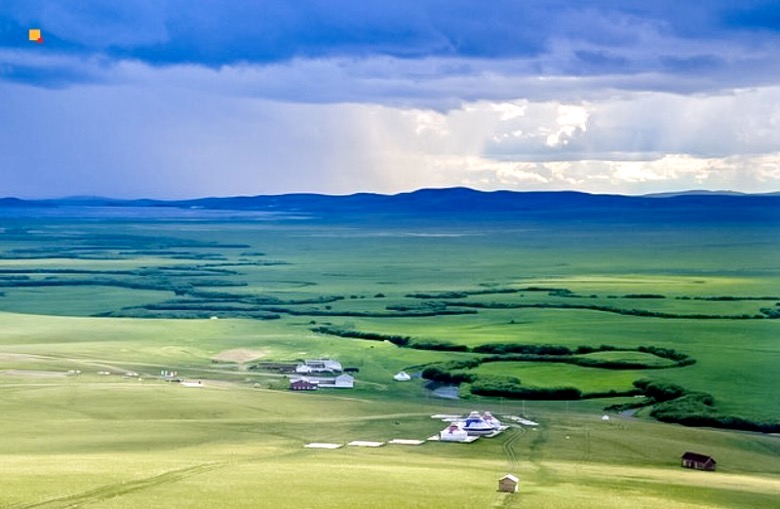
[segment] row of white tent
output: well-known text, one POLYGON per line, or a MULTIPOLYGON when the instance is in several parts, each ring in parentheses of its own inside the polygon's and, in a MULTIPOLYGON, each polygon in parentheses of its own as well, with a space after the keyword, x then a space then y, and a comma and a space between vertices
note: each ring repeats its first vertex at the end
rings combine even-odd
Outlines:
POLYGON ((467 442, 472 441, 481 436, 493 435, 505 429, 497 418, 487 411, 481 415, 476 411, 472 411, 465 420, 458 420, 452 421, 450 425, 439 433, 439 440, 443 441, 462 442, 467 442))

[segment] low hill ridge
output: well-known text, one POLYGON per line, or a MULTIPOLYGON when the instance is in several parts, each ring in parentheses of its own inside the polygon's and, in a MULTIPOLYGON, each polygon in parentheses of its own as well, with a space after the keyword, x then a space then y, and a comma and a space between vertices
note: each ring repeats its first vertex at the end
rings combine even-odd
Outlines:
POLYGON ((645 196, 594 194, 576 191, 481 191, 463 187, 450 188, 428 188, 391 195, 368 193, 345 195, 330 195, 311 193, 201 198, 184 200, 163 200, 147 199, 125 200, 95 197, 83 197, 43 200, 0 199, 0 209, 28 209, 40 207, 62 209, 71 207, 112 208, 178 209, 283 213, 334 219, 382 218, 387 219, 422 219, 510 220, 519 218, 553 220, 630 220, 636 222, 652 219, 692 221, 738 221, 745 220, 780 223, 780 194, 748 194, 716 192, 701 193, 697 191, 645 196))

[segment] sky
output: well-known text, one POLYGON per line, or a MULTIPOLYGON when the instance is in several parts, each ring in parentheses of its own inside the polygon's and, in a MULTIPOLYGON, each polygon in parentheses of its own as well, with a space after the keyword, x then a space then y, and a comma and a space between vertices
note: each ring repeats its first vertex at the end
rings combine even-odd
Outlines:
POLYGON ((1 0, 0 5, 0 196, 35 198, 94 195, 122 198, 180 198, 308 192, 335 194, 370 192, 390 194, 428 187, 464 186, 485 190, 576 190, 594 193, 640 194, 694 189, 731 190, 756 193, 780 191, 780 1, 646 0, 370 0, 1 0), (41 29, 42 42, 29 40, 29 29, 41 29))

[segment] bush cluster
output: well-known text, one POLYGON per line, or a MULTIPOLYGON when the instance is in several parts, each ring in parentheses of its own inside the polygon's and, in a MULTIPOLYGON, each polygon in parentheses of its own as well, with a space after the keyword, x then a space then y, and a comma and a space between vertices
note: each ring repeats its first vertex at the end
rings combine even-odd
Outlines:
POLYGON ((491 376, 478 376, 468 381, 471 385, 471 392, 478 395, 516 399, 543 400, 576 400, 582 398, 582 393, 579 389, 572 387, 538 387, 524 386, 519 379, 511 377, 491 376))
POLYGON ((471 350, 475 353, 504 355, 507 354, 524 354, 547 355, 555 356, 558 355, 572 355, 573 352, 566 346, 545 344, 525 344, 503 343, 491 343, 476 346, 471 350))
POLYGON ((739 320, 762 319, 768 317, 762 314, 749 314, 727 315, 694 313, 678 314, 634 308, 630 309, 604 305, 590 304, 548 303, 516 303, 494 302, 476 302, 444 301, 443 304, 449 307, 463 307, 487 309, 523 309, 527 308, 540 309, 576 309, 608 312, 622 315, 674 319, 720 319, 739 320))
POLYGON ((311 329, 312 332, 329 335, 333 335, 348 338, 352 338, 375 341, 388 341, 398 346, 407 346, 411 340, 410 336, 392 335, 370 332, 364 332, 355 330, 323 325, 311 329))
POLYGON ((407 346, 414 349, 439 351, 462 352, 468 352, 469 350, 468 346, 456 343, 433 340, 419 339, 415 339, 406 345, 407 346))

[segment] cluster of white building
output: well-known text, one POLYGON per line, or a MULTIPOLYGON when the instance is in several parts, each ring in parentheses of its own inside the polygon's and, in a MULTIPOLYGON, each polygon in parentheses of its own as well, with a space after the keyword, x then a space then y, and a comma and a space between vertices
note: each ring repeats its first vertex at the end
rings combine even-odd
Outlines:
POLYGON ((330 359, 314 359, 310 360, 305 360, 296 366, 296 373, 303 376, 290 379, 290 389, 296 391, 312 391, 321 388, 353 388, 355 380, 353 376, 343 373, 342 365, 337 361, 330 359), (338 375, 334 377, 312 376, 314 374, 323 374, 338 375))
POLYGON ((489 412, 485 412, 481 415, 476 411, 472 411, 466 419, 458 420, 453 420, 450 425, 439 433, 439 441, 462 442, 471 442, 482 436, 491 437, 496 435, 508 427, 501 425, 500 421, 489 412))
POLYGON ((304 360, 303 363, 298 364, 295 369, 296 373, 300 374, 321 373, 329 373, 334 374, 344 372, 340 362, 330 359, 312 359, 310 360, 304 360))

